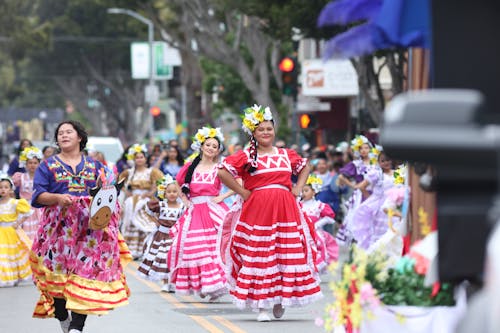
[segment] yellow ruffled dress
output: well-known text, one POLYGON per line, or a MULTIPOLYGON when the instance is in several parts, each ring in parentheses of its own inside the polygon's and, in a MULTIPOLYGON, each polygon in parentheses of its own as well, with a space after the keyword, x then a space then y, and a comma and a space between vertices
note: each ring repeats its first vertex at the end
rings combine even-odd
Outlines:
POLYGON ((31 207, 25 199, 10 199, 5 203, 0 203, 0 287, 8 287, 17 285, 20 281, 29 280, 31 276, 31 272, 29 260, 29 248, 21 239, 16 231, 13 227, 17 220, 29 215, 31 207))

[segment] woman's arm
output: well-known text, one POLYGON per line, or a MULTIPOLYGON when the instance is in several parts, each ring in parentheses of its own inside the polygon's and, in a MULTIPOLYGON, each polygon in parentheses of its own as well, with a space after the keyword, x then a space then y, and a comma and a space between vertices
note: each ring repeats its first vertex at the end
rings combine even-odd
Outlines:
POLYGON ((224 184, 231 190, 235 193, 239 194, 244 200, 247 200, 251 193, 252 192, 246 189, 225 169, 219 169, 218 172, 218 176, 223 184, 224 184))
POLYGON ((306 164, 298 174, 298 178, 296 184, 292 189, 292 192, 296 197, 300 195, 303 187, 306 182, 308 176, 310 172, 310 168, 309 164, 306 164))
POLYGON ((70 194, 66 194, 54 193, 44 192, 39 195, 36 201, 37 204, 45 206, 49 206, 58 205, 64 207, 70 206, 72 203, 72 197, 70 194))

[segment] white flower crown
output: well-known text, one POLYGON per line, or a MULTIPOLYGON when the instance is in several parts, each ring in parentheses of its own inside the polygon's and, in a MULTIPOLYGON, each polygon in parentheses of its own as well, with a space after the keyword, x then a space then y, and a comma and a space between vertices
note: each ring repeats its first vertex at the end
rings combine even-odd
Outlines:
POLYGON ((165 191, 168 185, 177 183, 176 182, 176 180, 169 174, 167 174, 161 179, 157 181, 157 197, 162 200, 165 199, 165 191))
POLYGON ((196 152, 200 152, 201 147, 205 140, 209 138, 217 138, 220 144, 219 147, 219 151, 223 150, 224 135, 219 127, 216 128, 206 127, 205 126, 200 129, 197 132, 193 138, 193 142, 191 145, 191 149, 196 152))
POLYGON ((315 193, 319 193, 321 190, 323 183, 322 179, 313 174, 310 174, 307 179, 306 181, 306 185, 309 185, 315 193))
POLYGON ((247 134, 251 136, 253 132, 260 123, 264 121, 269 121, 273 120, 272 112, 269 107, 262 108, 262 106, 254 104, 253 106, 245 109, 242 124, 242 128, 247 134))
POLYGON ((43 160, 43 155, 41 151, 37 147, 33 146, 29 147, 26 147, 21 153, 19 157, 19 166, 21 167, 25 167, 27 161, 31 159, 36 158, 39 160, 43 160))
POLYGON ((147 148, 145 144, 134 144, 128 149, 127 156, 127 160, 133 160, 136 153, 138 153, 142 152, 145 154, 147 154, 147 148))

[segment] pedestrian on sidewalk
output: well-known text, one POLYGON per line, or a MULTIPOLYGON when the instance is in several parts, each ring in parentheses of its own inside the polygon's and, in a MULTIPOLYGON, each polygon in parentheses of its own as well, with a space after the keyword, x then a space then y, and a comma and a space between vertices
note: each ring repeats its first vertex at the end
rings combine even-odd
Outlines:
POLYGON ((32 205, 44 209, 38 230, 35 237, 30 258, 34 281, 41 294, 33 315, 38 318, 56 317, 59 321, 63 332, 77 333, 82 331, 88 314, 102 315, 115 308, 128 304, 129 289, 126 283, 122 265, 132 259, 118 230, 119 216, 119 206, 116 202, 118 188, 111 183, 112 170, 105 170, 103 165, 82 153, 87 143, 87 133, 80 123, 71 120, 60 123, 55 130, 54 139, 60 149, 59 153, 43 161, 35 172, 34 187, 35 191, 32 198, 32 205), (109 192, 109 196, 95 201, 96 205, 109 203, 106 220, 99 220, 99 210, 95 215, 91 214, 94 204, 90 195, 94 195, 97 185, 109 192))
POLYGON ((219 172, 219 176, 224 184, 242 197, 244 201, 239 219, 235 225, 229 245, 229 254, 226 260, 230 292, 237 307, 241 309, 249 307, 259 312, 257 321, 271 321, 268 310, 273 308, 273 315, 277 318, 283 317, 285 307, 303 306, 322 298, 312 245, 314 241, 305 216, 300 212, 296 198, 301 192, 309 172, 308 160, 300 157, 294 150, 274 147, 275 131, 271 109, 255 105, 245 110, 242 129, 251 136, 249 148, 228 157, 222 162, 219 172), (296 185, 292 187, 291 175, 298 175, 296 185), (243 187, 234 178, 242 177, 243 187))
POLYGON ((193 161, 185 164, 177 175, 177 181, 184 193, 180 196, 188 208, 178 222, 170 229, 170 235, 174 240, 168 255, 168 265, 171 271, 171 283, 175 284, 176 294, 197 294, 202 298, 208 296, 210 301, 214 301, 227 292, 225 274, 217 249, 217 239, 218 231, 227 212, 229 207, 222 201, 234 193, 231 191, 221 195, 222 184, 217 174, 217 168, 220 153, 224 150, 223 146, 224 138, 220 128, 204 127, 198 130, 191 147, 195 153, 193 161))
POLYGON ((179 196, 179 188, 176 181, 169 175, 165 175, 157 184, 156 198, 148 200, 142 207, 138 208, 137 214, 144 216, 140 218, 150 218, 154 220, 157 225, 157 229, 148 241, 148 245, 142 262, 138 269, 139 274, 145 278, 154 281, 162 281, 163 284, 162 291, 169 292, 174 292, 176 288, 169 282, 169 269, 167 265, 167 256, 173 241, 169 234, 170 230, 183 214, 184 210, 184 205, 178 200, 179 196))
POLYGON ((11 197, 14 190, 14 185, 12 181, 5 173, 0 176, 0 287, 7 287, 16 286, 19 282, 29 280, 31 273, 29 262, 29 247, 19 236, 16 230, 30 213, 30 204, 24 199, 15 199, 11 197))

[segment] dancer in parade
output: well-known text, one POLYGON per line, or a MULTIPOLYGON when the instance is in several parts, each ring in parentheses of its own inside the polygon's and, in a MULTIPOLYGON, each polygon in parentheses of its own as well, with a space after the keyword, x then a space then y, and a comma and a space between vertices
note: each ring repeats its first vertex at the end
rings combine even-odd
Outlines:
POLYGON ((322 179, 311 173, 307 179, 302 191, 302 197, 301 206, 302 210, 314 224, 316 235, 317 254, 316 259, 316 266, 321 273, 325 273, 327 267, 330 263, 338 258, 338 246, 333 236, 322 228, 326 225, 333 225, 335 222, 334 218, 335 214, 330 206, 316 199, 315 200, 315 195, 321 191, 323 184, 322 179))
POLYGON ((11 197, 14 189, 14 185, 12 181, 5 173, 0 176, 0 287, 8 287, 17 285, 21 281, 29 280, 31 273, 29 262, 29 246, 23 242, 16 232, 16 230, 30 213, 30 204, 24 199, 15 199, 11 197))
POLYGON ((188 208, 179 221, 170 229, 170 235, 174 240, 168 255, 168 266, 171 271, 171 283, 175 285, 176 293, 183 294, 197 294, 201 297, 209 296, 209 301, 214 301, 223 294, 227 292, 225 274, 216 249, 218 229, 221 225, 228 208, 223 202, 225 198, 233 193, 220 194, 222 185, 217 175, 219 156, 223 149, 224 137, 219 128, 202 127, 196 134, 191 147, 195 153, 194 160, 185 164, 177 175, 177 181, 183 191, 182 198, 188 208))
POLYGON ((56 317, 59 321, 63 332, 77 333, 82 331, 88 314, 102 315, 115 308, 128 304, 129 290, 126 283, 122 266, 132 258, 118 230, 119 216, 119 206, 116 200, 119 184, 113 184, 112 171, 104 169, 103 165, 82 153, 87 142, 87 133, 80 123, 71 120, 60 123, 55 130, 54 139, 60 149, 59 153, 43 161, 35 172, 34 189, 32 205, 43 210, 38 230, 34 240, 30 258, 34 281, 41 294, 33 315, 38 318, 56 317), (99 196, 95 201, 92 196, 99 196))
POLYGON ((147 149, 145 145, 134 144, 129 148, 127 158, 133 161, 133 167, 124 171, 119 175, 118 179, 126 179, 126 198, 124 204, 121 229, 124 238, 134 259, 134 260, 141 259, 144 253, 145 243, 146 237, 157 229, 156 225, 149 219, 134 218, 142 216, 136 214, 138 203, 141 208, 149 199, 153 198, 156 191, 156 182, 163 177, 162 172, 155 168, 151 168, 147 166, 147 149))
POLYGON ((257 321, 270 321, 269 309, 273 309, 273 313, 276 318, 283 317, 285 307, 304 306, 322 297, 312 247, 314 243, 305 216, 300 212, 296 198, 301 192, 309 173, 309 167, 306 159, 301 158, 294 150, 274 147, 275 131, 272 114, 269 108, 255 105, 245 110, 242 129, 251 136, 250 147, 226 158, 220 167, 219 175, 224 184, 242 197, 244 201, 239 219, 236 223, 229 245, 229 254, 226 260, 230 290, 234 302, 238 308, 249 307, 259 312, 257 321), (296 185, 292 187, 291 178, 292 174, 298 176, 296 185), (242 177, 243 187, 236 181, 236 177, 242 177))
POLYGON ((169 233, 171 228, 178 220, 184 211, 184 205, 178 201, 179 195, 179 188, 175 180, 170 175, 166 175, 158 182, 156 195, 157 199, 148 200, 146 204, 138 210, 137 214, 146 214, 155 220, 158 228, 151 238, 143 261, 138 269, 140 275, 148 279, 155 281, 163 281, 162 291, 170 292, 174 291, 173 285, 169 283, 169 270, 167 264, 167 255, 172 243, 169 233))
MULTIPOLYGON (((29 202, 31 202, 33 191, 33 181, 35 172, 43 158, 43 153, 37 147, 31 146, 24 149, 19 156, 19 166, 27 171, 25 172, 16 172, 12 177, 13 182, 16 187, 19 188, 19 196, 29 202)), ((37 208, 32 208, 32 214, 21 223, 22 228, 31 241, 33 240, 36 233, 41 215, 41 210, 37 208)))

